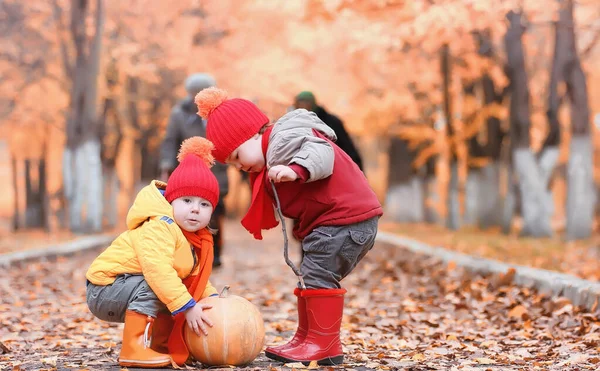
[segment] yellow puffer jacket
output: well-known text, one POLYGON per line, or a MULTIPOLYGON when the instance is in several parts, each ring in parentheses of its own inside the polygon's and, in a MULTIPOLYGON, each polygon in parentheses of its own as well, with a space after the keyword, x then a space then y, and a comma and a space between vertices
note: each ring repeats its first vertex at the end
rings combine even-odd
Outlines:
MULTIPOLYGON (((166 183, 158 181, 152 181, 150 185, 143 188, 137 196, 127 215, 127 225, 128 229, 115 239, 112 244, 95 259, 86 273, 86 278, 92 283, 98 285, 108 285, 113 283, 116 277, 121 274, 143 274, 148 284, 157 296, 167 307, 173 313, 189 302, 192 298, 181 280, 193 273, 197 274, 200 265, 196 263, 197 258, 190 243, 186 239, 178 225, 174 222, 172 207, 158 189, 166 188, 166 183)), ((201 298, 209 296, 217 292, 209 281, 201 298)))

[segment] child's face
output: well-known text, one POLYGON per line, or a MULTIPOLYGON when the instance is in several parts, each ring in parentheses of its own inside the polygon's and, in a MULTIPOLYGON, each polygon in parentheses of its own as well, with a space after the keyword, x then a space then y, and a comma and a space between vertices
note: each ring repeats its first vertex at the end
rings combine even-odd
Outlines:
POLYGON ((234 150, 226 160, 226 163, 233 165, 239 170, 242 170, 246 172, 259 172, 265 167, 265 160, 262 149, 262 135, 257 134, 242 144, 235 150, 234 150))
POLYGON ((203 198, 195 196, 184 196, 173 200, 171 204, 173 208, 174 218, 177 224, 184 230, 190 232, 195 232, 206 227, 209 223, 213 210, 212 204, 203 198))

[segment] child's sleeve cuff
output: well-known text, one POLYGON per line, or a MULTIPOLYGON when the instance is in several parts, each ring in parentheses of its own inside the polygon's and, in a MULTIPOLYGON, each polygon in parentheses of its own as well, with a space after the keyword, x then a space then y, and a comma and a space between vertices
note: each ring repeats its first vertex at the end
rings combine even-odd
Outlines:
POLYGON ((195 306, 196 305, 196 301, 192 298, 192 299, 182 307, 179 309, 173 312, 172 313, 173 316, 177 315, 177 314, 185 311, 195 306))
POLYGON ((288 166, 298 175, 300 181, 305 182, 309 179, 310 174, 306 168, 300 165, 294 163, 288 166))

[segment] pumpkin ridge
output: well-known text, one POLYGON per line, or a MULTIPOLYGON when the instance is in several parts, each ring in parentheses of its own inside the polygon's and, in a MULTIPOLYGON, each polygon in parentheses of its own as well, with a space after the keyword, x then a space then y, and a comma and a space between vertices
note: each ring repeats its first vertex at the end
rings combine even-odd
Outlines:
MULTIPOLYGON (((255 337, 253 340, 253 344, 252 351, 253 354, 258 353, 262 350, 262 344, 259 344, 259 339, 255 337), (257 352, 256 348, 257 346, 259 347, 258 352, 257 352)), ((254 333, 259 333, 259 324, 256 322, 253 323, 255 329, 254 333)), ((255 312, 259 315, 260 315, 260 313, 257 308, 253 308, 255 312)))
POLYGON ((212 357, 210 350, 209 343, 207 337, 208 336, 203 336, 202 345, 204 350, 204 354, 209 362, 211 363, 213 362, 212 357))
POLYGON ((227 364, 229 360, 228 349, 228 340, 227 342, 228 336, 228 328, 227 323, 228 313, 222 317, 223 319, 223 328, 224 330, 222 336, 223 334, 223 340, 222 338, 223 346, 223 351, 222 358, 227 364))

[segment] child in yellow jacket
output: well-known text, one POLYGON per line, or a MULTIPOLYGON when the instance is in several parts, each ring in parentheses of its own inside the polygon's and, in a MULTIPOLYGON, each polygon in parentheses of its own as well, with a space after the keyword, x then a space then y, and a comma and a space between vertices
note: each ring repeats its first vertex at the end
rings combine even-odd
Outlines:
POLYGON ((87 303, 90 310, 99 319, 111 322, 124 322, 123 341, 119 361, 120 366, 153 368, 170 365, 172 360, 183 365, 189 355, 183 339, 183 327, 185 323, 199 335, 206 334, 206 325, 213 326, 202 311, 211 307, 198 302, 202 298, 218 294, 208 279, 212 271, 213 253, 213 237, 207 226, 219 197, 219 184, 210 169, 214 161, 211 153, 213 146, 211 142, 201 137, 193 137, 183 142, 178 156, 179 164, 170 177, 168 184, 155 180, 140 191, 127 215, 127 230, 114 240, 112 244, 94 260, 87 272, 87 303))

